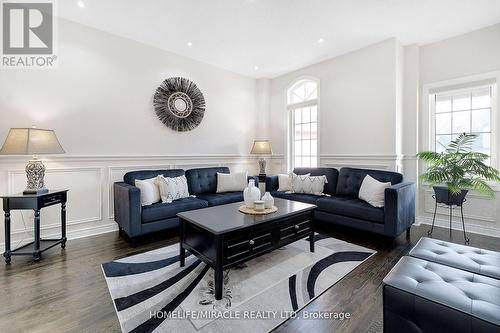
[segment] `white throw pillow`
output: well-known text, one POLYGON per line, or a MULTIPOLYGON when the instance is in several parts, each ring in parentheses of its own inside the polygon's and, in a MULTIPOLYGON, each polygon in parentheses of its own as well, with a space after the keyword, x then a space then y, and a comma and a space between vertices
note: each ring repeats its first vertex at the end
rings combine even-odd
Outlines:
POLYGON ((278 174, 278 191, 291 191, 291 174, 278 174))
POLYGON ((184 175, 177 177, 165 177, 162 175, 157 176, 157 183, 159 188, 161 199, 163 203, 170 203, 175 200, 183 198, 189 197, 189 194, 186 176, 184 175))
POLYGON ((247 184, 247 172, 243 172, 239 173, 217 173, 217 188, 216 193, 242 191, 246 188, 247 184))
MULTIPOLYGON (((292 180, 292 176, 296 174, 291 173, 289 174, 278 174, 278 191, 282 191, 287 192, 292 190, 292 186, 291 182, 292 180)), ((305 175, 310 175, 309 173, 305 175)))
POLYGON ((327 179, 325 175, 319 176, 301 175, 297 175, 293 174, 291 184, 293 194, 294 193, 301 193, 319 195, 324 195, 324 187, 326 183, 328 183, 327 179))
POLYGON ((366 202, 375 207, 384 207, 385 189, 393 185, 389 182, 384 183, 375 179, 369 175, 366 175, 362 183, 359 191, 358 198, 366 202))
POLYGON ((150 205, 160 201, 160 194, 159 189, 156 183, 156 177, 148 179, 142 180, 135 179, 135 186, 140 189, 140 196, 141 206, 150 205))

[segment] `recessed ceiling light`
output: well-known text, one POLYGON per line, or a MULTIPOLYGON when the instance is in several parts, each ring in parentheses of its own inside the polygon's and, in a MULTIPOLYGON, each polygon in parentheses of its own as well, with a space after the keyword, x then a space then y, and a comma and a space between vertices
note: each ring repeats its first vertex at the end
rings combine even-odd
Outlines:
POLYGON ((192 47, 193 43, 191 42, 187 42, 187 45, 188 47, 192 47))
POLYGON ((323 38, 319 38, 318 41, 318 43, 323 43, 324 41, 324 39, 323 38))
POLYGON ((83 8, 85 7, 85 3, 82 1, 78 1, 77 3, 78 7, 83 8))
POLYGON ((258 66, 254 66, 254 70, 258 70, 260 68, 258 66))

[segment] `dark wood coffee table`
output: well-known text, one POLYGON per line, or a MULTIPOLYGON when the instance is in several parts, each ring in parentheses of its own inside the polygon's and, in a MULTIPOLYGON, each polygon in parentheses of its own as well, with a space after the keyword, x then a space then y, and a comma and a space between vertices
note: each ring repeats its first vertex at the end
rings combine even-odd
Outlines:
POLYGON ((180 219, 180 266, 185 266, 185 253, 186 249, 215 270, 215 297, 218 301, 222 298, 223 284, 223 271, 268 252, 309 236, 310 251, 314 253, 314 235, 313 212, 315 205, 275 198, 275 204, 278 208, 277 212, 266 215, 246 215, 237 210, 244 202, 229 204, 184 212, 177 214, 180 219))

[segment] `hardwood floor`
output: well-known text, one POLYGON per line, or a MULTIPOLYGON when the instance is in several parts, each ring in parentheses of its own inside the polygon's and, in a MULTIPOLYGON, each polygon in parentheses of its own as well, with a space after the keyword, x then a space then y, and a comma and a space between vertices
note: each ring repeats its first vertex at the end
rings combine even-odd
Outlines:
MULTIPOLYGON (((100 266, 104 262, 176 243, 178 239, 174 233, 157 234, 145 240, 137 248, 131 248, 116 232, 93 237, 68 241, 65 251, 58 248, 44 252, 42 261, 35 263, 27 257, 14 257, 11 265, 0 264, 0 332, 119 332, 120 329, 113 305, 100 266)), ((426 233, 428 226, 414 226, 412 230, 411 238, 408 242, 403 235, 393 242, 372 234, 344 228, 330 228, 322 231, 340 239, 374 249, 377 253, 316 299, 300 312, 298 318, 287 321, 274 331, 279 332, 382 332, 382 279, 402 256, 426 233), (312 320, 303 318, 303 311, 349 312, 352 318, 343 320, 312 320)), ((488 249, 500 251, 500 239, 470 233, 471 245, 488 249)), ((447 229, 435 228, 433 237, 445 240, 450 240, 447 229)), ((460 231, 454 231, 452 241, 463 244, 463 237, 460 231)))

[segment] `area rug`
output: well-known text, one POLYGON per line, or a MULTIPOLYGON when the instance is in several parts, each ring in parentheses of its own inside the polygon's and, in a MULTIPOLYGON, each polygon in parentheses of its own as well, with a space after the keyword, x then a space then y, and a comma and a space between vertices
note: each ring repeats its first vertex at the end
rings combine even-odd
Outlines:
POLYGON ((225 271, 223 299, 215 302, 214 295, 213 270, 188 252, 185 267, 179 267, 178 244, 117 260, 101 265, 123 332, 199 332, 203 333, 220 332, 242 333, 247 332, 257 333, 269 331, 289 318, 376 252, 375 251, 333 238, 317 234, 315 238, 315 253, 309 252, 309 241, 301 240, 249 261, 242 265, 225 271))

